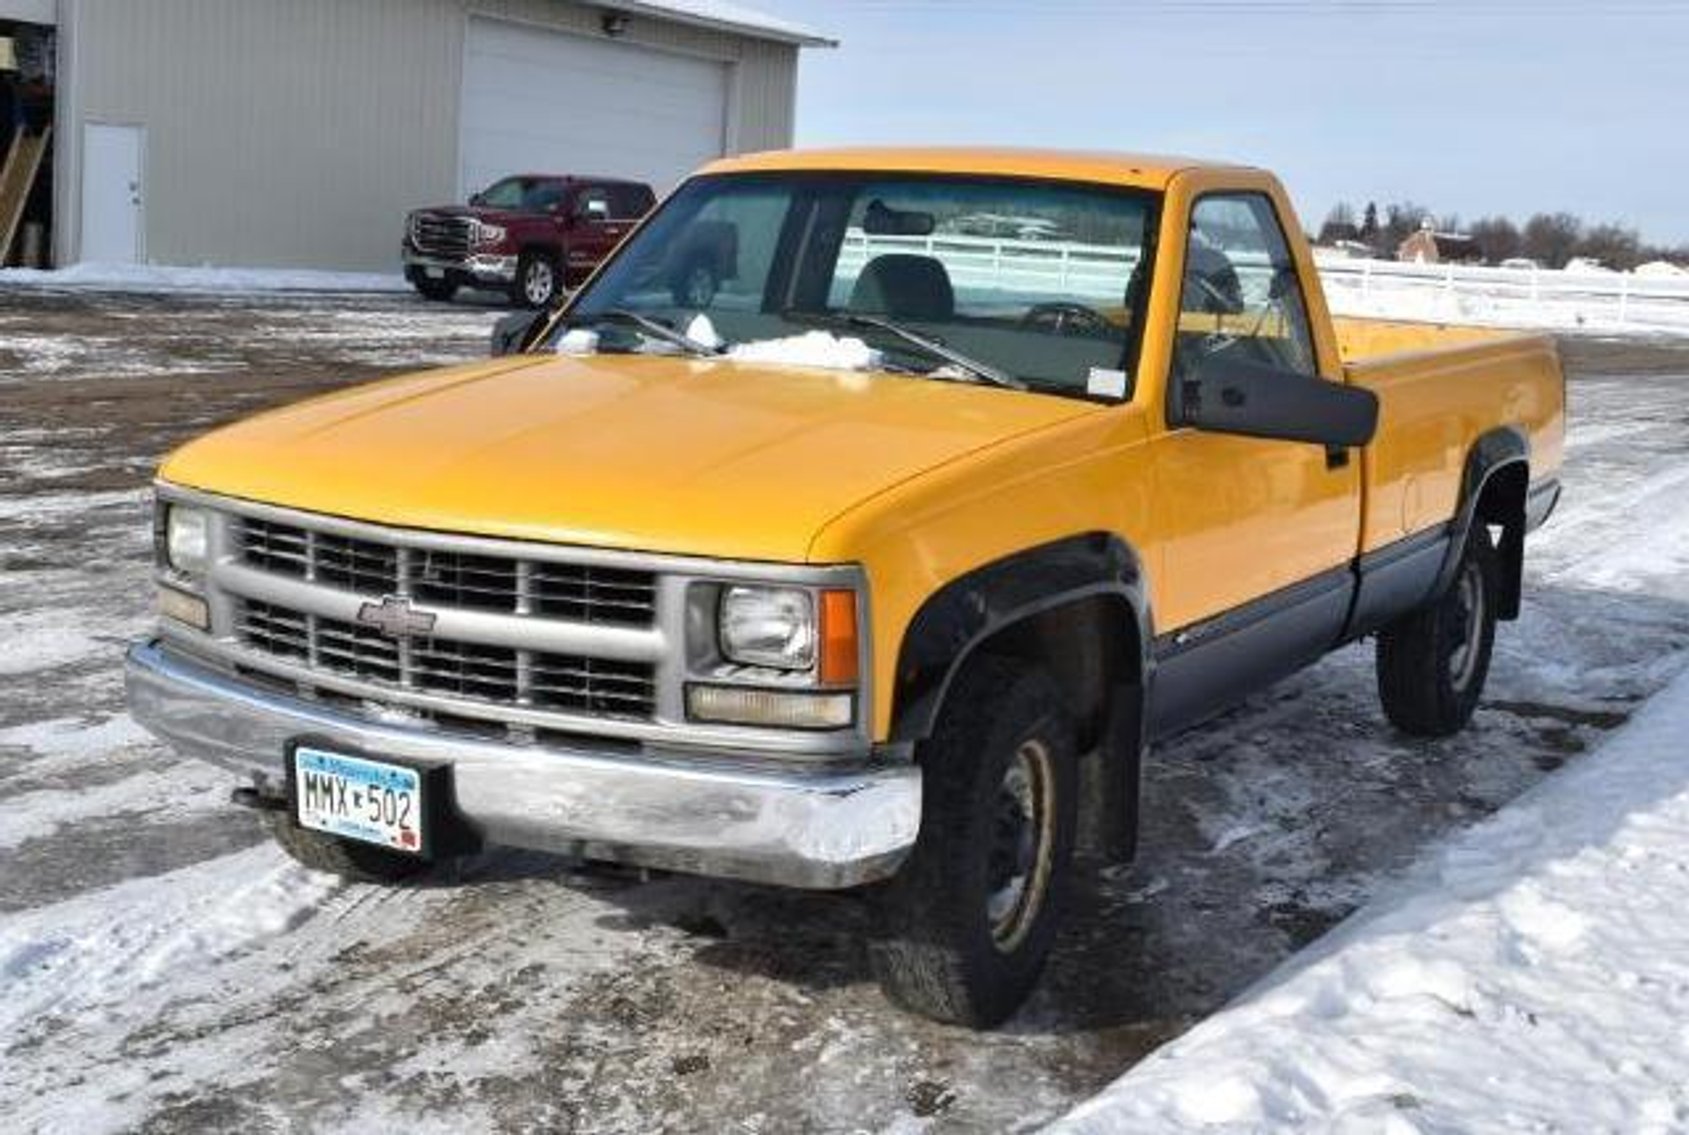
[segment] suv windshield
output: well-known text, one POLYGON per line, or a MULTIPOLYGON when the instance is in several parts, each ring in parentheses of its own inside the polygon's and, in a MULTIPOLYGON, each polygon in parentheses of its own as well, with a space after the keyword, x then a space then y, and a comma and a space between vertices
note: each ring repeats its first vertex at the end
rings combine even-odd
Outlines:
POLYGON ((552 180, 534 178, 512 177, 498 181, 478 196, 480 206, 515 211, 539 212, 561 201, 564 192, 562 184, 552 180))
MULTIPOLYGON (((698 338, 703 335, 750 357, 781 358, 780 341, 811 334, 810 360, 831 366, 828 354, 813 352, 814 331, 865 342, 869 358, 889 368, 950 380, 993 381, 1064 395, 1120 397, 1127 391, 1148 264, 1144 237, 1154 229, 1155 195, 1116 187, 934 175, 797 173, 702 177, 688 182, 646 223, 571 306, 558 330, 591 326, 609 347, 642 341, 629 312, 698 338)), ((839 351, 839 365, 861 365, 864 351, 839 351)))

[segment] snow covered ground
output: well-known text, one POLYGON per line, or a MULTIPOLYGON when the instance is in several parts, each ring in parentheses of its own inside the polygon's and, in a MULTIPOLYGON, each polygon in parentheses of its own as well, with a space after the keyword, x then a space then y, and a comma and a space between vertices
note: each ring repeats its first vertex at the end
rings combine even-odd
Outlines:
POLYGON ((9 286, 54 289, 77 289, 137 293, 198 293, 233 295, 276 292, 357 293, 405 293, 411 288, 400 273, 362 273, 299 269, 255 269, 83 263, 56 270, 0 268, 0 289, 9 286))
POLYGON ((1633 721, 1593 753, 1430 855, 1413 874, 1223 1011, 1160 1050, 1053 1129, 1069 1133, 1214 1131, 1297 1132, 1312 1130, 1402 1133, 1474 1130, 1670 1133, 1689 1126, 1689 674, 1652 699, 1633 721))
POLYGON ((120 645, 149 625, 147 476, 160 452, 217 421, 404 366, 476 355, 497 311, 396 297, 147 296, 41 291, 0 306, 0 996, 0 1126, 23 1131, 485 1129, 828 1131, 1024 1130, 1055 1118, 1231 1001, 1384 889, 1416 860, 1582 756, 1681 671, 1689 641, 1689 531, 1681 502, 1689 483, 1689 346, 1652 343, 1570 342, 1574 413, 1565 507, 1531 547, 1526 613, 1500 636, 1491 687, 1470 731, 1439 743, 1397 736, 1376 711, 1368 649, 1350 648, 1159 751, 1147 776, 1145 848, 1136 866, 1087 879, 1074 923, 1033 1003, 1003 1031, 980 1037, 894 1013, 873 988, 857 941, 870 912, 857 901, 579 866, 543 856, 493 851, 426 885, 392 890, 339 884, 299 870, 268 844, 251 814, 224 806, 227 781, 153 743, 122 714, 120 645))

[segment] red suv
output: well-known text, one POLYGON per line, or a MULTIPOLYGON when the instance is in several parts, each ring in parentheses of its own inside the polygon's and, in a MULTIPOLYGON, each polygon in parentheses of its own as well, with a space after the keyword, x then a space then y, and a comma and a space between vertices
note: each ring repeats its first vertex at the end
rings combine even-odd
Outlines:
POLYGON ((552 305, 563 289, 578 285, 655 203, 653 191, 646 184, 613 179, 531 174, 507 177, 471 197, 468 205, 419 209, 409 214, 402 249, 406 277, 425 298, 447 301, 463 286, 507 291, 517 304, 538 308, 552 305))

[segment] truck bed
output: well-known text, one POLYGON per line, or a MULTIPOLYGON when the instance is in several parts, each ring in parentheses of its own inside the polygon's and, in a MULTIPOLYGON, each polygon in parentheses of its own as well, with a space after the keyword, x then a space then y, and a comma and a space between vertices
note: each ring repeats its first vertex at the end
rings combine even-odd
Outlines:
POLYGON ((1374 390, 1380 398, 1380 426, 1376 441, 1365 449, 1363 470, 1367 487, 1359 551, 1369 552, 1447 521, 1456 511, 1464 471, 1462 461, 1478 436, 1498 428, 1515 428, 1527 440, 1532 483, 1557 475, 1564 445, 1564 381, 1553 337, 1469 326, 1342 318, 1334 323, 1348 381, 1374 390))

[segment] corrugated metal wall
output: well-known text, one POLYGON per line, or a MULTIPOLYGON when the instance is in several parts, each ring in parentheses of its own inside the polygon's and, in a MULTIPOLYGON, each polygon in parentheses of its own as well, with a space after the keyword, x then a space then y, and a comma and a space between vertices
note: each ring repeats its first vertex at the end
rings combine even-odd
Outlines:
MULTIPOLYGON (((66 173, 59 195, 60 263, 76 259, 80 125, 91 121, 145 126, 145 256, 153 263, 395 270, 403 211, 455 197, 460 75, 469 13, 601 36, 598 8, 566 0, 62 0, 61 32, 68 35, 60 112, 66 173)), ((689 26, 635 17, 625 41, 735 63, 728 135, 731 150, 752 150, 790 145, 798 49, 689 26)))

